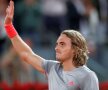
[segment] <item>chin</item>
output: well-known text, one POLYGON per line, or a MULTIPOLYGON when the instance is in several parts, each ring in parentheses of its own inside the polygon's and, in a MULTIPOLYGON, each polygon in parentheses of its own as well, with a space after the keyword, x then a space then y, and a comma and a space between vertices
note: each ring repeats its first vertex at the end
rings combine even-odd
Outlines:
POLYGON ((56 58, 57 61, 62 62, 62 59, 58 58, 56 58))

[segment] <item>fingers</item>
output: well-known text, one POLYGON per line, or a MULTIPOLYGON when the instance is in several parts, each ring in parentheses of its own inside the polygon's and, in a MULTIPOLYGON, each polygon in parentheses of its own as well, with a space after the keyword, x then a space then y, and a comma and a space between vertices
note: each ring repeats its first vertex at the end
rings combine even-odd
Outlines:
POLYGON ((8 6, 7 11, 6 11, 8 16, 13 16, 14 10, 14 2, 11 0, 10 1, 10 2, 8 6))
POLYGON ((10 5, 14 5, 14 2, 11 0, 10 1, 10 5))
POLYGON ((9 9, 10 7, 9 4, 6 10, 6 13, 9 17, 9 9))
POLYGON ((11 0, 9 5, 11 8, 11 10, 14 6, 14 2, 11 0))
POLYGON ((14 2, 11 0, 10 1, 10 2, 8 6, 9 7, 13 8, 14 6, 14 2))
POLYGON ((10 2, 6 10, 6 14, 7 18, 11 18, 12 20, 14 13, 14 2, 11 0, 10 1, 10 2))
POLYGON ((6 12, 9 17, 9 8, 8 9, 7 7, 6 12))
POLYGON ((14 2, 11 0, 10 3, 10 14, 12 15, 14 12, 14 2))
POLYGON ((12 0, 13 5, 12 6, 12 11, 14 11, 14 2, 12 0))

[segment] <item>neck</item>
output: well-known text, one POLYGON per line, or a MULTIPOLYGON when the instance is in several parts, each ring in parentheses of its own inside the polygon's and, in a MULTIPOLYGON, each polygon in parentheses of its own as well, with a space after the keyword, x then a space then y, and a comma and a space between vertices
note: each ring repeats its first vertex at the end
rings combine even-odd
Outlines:
POLYGON ((65 71, 70 71, 76 68, 73 64, 72 61, 72 60, 66 60, 68 61, 64 61, 62 64, 64 72, 65 71))

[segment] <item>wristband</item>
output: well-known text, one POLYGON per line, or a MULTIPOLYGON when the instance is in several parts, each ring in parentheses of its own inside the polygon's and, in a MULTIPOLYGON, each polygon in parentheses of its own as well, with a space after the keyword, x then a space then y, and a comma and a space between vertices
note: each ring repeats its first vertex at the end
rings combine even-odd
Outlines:
POLYGON ((5 29, 7 34, 9 38, 13 38, 14 37, 18 34, 13 25, 11 24, 7 24, 6 26, 5 24, 5 29))

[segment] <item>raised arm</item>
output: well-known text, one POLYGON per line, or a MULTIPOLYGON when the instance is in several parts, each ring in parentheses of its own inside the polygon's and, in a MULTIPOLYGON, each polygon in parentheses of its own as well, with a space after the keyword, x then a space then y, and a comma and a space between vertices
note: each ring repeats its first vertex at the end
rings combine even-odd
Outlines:
POLYGON ((22 59, 23 60, 24 60, 28 63, 35 67, 38 71, 43 72, 44 72, 44 69, 42 67, 42 62, 45 60, 43 58, 35 54, 31 49, 21 38, 18 34, 13 25, 12 26, 12 22, 14 14, 14 2, 11 0, 9 5, 6 11, 6 15, 4 23, 5 28, 8 36, 12 42, 13 45, 15 49, 19 55, 22 59))

